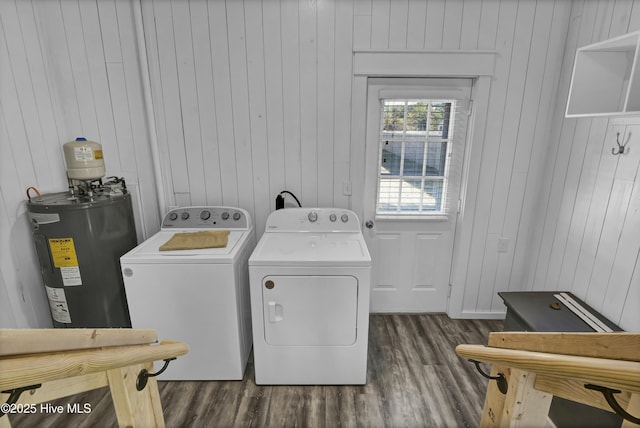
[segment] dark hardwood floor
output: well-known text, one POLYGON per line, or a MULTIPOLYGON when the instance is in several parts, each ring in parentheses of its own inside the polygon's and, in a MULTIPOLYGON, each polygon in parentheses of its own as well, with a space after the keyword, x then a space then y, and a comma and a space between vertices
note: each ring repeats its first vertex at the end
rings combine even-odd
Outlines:
MULTIPOLYGON (((454 352, 455 345, 463 343, 486 344, 489 331, 502 331, 502 321, 488 320, 453 320, 442 314, 422 314, 418 315, 371 315, 370 326, 367 385, 361 386, 257 386, 254 382, 253 364, 251 358, 243 381, 197 382, 158 382, 167 427, 439 427, 476 427, 479 423, 487 381, 476 372, 474 366, 460 358, 454 352)), ((91 403, 92 412, 87 415, 13 415, 10 421, 14 427, 104 427, 118 426, 108 388, 101 389, 57 400, 51 404, 91 403)))

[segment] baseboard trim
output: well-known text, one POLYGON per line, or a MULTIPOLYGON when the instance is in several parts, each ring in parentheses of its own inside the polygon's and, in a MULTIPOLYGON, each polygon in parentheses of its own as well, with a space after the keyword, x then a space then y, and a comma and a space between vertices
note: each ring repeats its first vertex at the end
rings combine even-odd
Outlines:
POLYGON ((449 313, 448 312, 448 316, 453 319, 504 319, 506 315, 506 311, 463 311, 457 314, 449 313))

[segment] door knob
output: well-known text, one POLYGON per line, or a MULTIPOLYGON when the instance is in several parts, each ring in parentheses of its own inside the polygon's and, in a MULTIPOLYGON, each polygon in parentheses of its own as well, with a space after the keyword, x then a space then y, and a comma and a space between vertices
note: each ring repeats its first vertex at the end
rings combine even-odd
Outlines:
POLYGON ((365 226, 370 229, 372 229, 374 225, 374 222, 372 220, 368 220, 365 222, 365 226))

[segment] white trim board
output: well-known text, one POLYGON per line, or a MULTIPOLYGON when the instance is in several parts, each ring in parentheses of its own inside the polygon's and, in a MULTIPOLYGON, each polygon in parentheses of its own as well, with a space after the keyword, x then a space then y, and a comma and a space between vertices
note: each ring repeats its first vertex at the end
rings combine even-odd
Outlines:
POLYGON ((372 51, 354 51, 354 75, 371 77, 380 76, 394 77, 405 76, 452 77, 470 77, 489 76, 493 75, 495 63, 496 52, 490 51, 416 51, 412 52, 372 51))
POLYGON ((455 316, 448 314, 449 318, 466 319, 505 319, 506 315, 506 310, 504 311, 493 311, 489 312, 481 311, 463 311, 459 313, 455 314, 455 316))

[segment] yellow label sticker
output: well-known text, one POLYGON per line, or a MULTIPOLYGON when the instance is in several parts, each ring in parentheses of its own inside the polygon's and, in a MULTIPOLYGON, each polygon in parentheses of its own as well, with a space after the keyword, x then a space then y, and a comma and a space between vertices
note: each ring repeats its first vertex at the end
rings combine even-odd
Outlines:
POLYGON ((94 157, 96 160, 100 160, 103 159, 103 151, 101 150, 94 150, 94 157))
POLYGON ((55 268, 70 267, 78 266, 78 263, 75 248, 73 238, 59 238, 55 239, 49 239, 49 244, 55 268))

